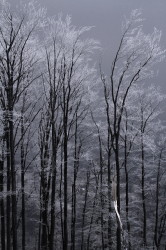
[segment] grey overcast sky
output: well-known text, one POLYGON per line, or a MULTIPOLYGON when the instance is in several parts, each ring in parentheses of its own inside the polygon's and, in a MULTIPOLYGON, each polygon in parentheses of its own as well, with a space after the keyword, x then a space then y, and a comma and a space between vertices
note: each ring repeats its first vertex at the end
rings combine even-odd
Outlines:
MULTIPOLYGON (((61 12, 65 16, 68 14, 72 16, 72 23, 77 26, 95 26, 89 34, 89 36, 94 38, 100 41, 103 49, 103 60, 102 58, 103 66, 107 72, 111 63, 112 57, 116 50, 118 41, 119 41, 121 33, 121 24, 124 16, 129 16, 130 12, 134 9, 142 9, 143 17, 145 18, 144 27, 145 32, 152 32, 154 27, 154 26, 161 30, 162 30, 163 34, 161 43, 162 47, 166 47, 166 0, 39 0, 42 6, 47 7, 49 15, 55 15, 61 12)), ((154 81, 160 81, 160 85, 164 88, 166 93, 166 85, 165 81, 166 75, 165 73, 166 63, 162 63, 162 65, 159 65, 159 75, 157 79, 154 79, 154 81)))
MULTIPOLYGON (((144 28, 145 32, 152 32, 154 27, 154 26, 159 29, 162 30, 163 34, 161 44, 163 48, 166 47, 166 0, 37 0, 40 4, 48 9, 48 15, 56 15, 61 12, 65 16, 68 14, 72 16, 72 21, 73 25, 80 26, 95 26, 88 35, 93 38, 99 40, 103 49, 103 60, 102 58, 103 65, 106 71, 109 69, 111 62, 113 56, 116 50, 121 33, 121 24, 124 16, 128 17, 130 13, 133 9, 141 9, 144 19, 145 17, 144 28)), ((166 63, 162 63, 162 65, 159 65, 159 74, 158 78, 153 81, 159 81, 161 86, 164 87, 166 93, 166 85, 165 81, 166 75, 165 71, 166 67, 166 63)), ((10 0, 12 4, 20 0, 10 0)), ((29 0, 22 0, 26 2, 29 0)), ((98 58, 99 61, 99 55, 98 58)))

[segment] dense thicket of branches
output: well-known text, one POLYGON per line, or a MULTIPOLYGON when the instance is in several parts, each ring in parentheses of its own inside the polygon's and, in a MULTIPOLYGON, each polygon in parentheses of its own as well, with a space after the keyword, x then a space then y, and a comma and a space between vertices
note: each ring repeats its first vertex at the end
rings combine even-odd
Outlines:
POLYGON ((111 71, 108 78, 104 73, 101 65, 99 74, 93 65, 92 54, 99 49, 99 43, 91 39, 86 39, 85 32, 90 31, 90 27, 77 28, 71 24, 70 16, 63 20, 61 16, 57 18, 47 18, 46 9, 42 9, 33 2, 20 6, 18 10, 12 11, 9 5, 4 1, 0 1, 0 222, 0 245, 2 250, 32 249, 45 250, 61 249, 65 250, 88 249, 166 249, 166 220, 165 163, 166 139, 165 135, 166 129, 161 115, 165 97, 151 81, 156 64, 163 61, 165 57, 165 51, 160 48, 161 32, 155 29, 151 35, 143 33, 141 14, 138 10, 133 11, 129 19, 124 21, 122 36, 112 61, 111 71))

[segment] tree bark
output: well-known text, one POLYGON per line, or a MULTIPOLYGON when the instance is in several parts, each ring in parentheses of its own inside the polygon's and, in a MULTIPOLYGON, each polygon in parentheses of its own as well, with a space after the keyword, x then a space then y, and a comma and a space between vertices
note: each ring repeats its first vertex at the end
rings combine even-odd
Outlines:
MULTIPOLYGON (((53 250, 54 248, 54 243, 55 225, 55 203, 56 185, 56 165, 57 149, 57 145, 55 141, 56 140, 56 136, 55 131, 54 124, 52 124, 52 180, 51 197, 51 214, 50 237, 49 243, 50 245, 50 250, 53 250)), ((53 119, 54 121, 54 118, 53 119)))
MULTIPOLYGON (((119 142, 118 138, 115 138, 116 142, 115 154, 116 170, 117 186, 116 195, 117 193, 117 206, 118 212, 120 215, 120 172, 119 155, 119 142)), ((121 250, 121 229, 118 218, 117 219, 117 233, 116 231, 117 239, 117 250, 121 250)))
POLYGON ((21 139, 22 137, 21 142, 21 187, 22 203, 22 209, 21 213, 22 221, 22 250, 25 250, 25 190, 24 192, 25 188, 25 160, 24 147, 23 143, 24 131, 24 126, 23 115, 22 113, 21 122, 21 139))
POLYGON ((82 229, 81 236, 82 234, 81 239, 81 250, 85 249, 84 248, 84 229, 85 223, 86 213, 87 203, 88 195, 90 180, 90 172, 88 169, 86 177, 86 185, 85 192, 84 203, 82 215, 82 229))
POLYGON ((67 121, 68 120, 64 119, 64 143, 63 147, 64 155, 64 226, 64 235, 63 246, 63 250, 67 250, 68 244, 68 213, 67 209, 68 201, 68 173, 67 169, 68 165, 68 147, 67 130, 67 121))
POLYGON ((7 128, 6 135, 6 143, 7 159, 7 206, 6 204, 7 208, 6 218, 7 228, 7 250, 10 250, 11 248, 11 193, 10 195, 11 189, 11 175, 10 158, 10 151, 9 146, 10 148, 9 139, 9 130, 7 126, 6 130, 7 128))
POLYGON ((1 225, 1 229, 0 227, 1 233, 1 249, 6 250, 5 235, 5 231, 6 227, 5 222, 5 209, 3 193, 4 191, 4 164, 3 155, 1 160, 0 158, 0 191, 1 195, 0 202, 0 209, 1 225))
POLYGON ((142 199, 143 215, 143 246, 145 247, 147 244, 147 225, 146 221, 147 221, 146 211, 146 207, 145 198, 146 200, 145 193, 145 163, 144 156, 145 158, 144 153, 144 147, 143 132, 141 134, 141 155, 142 167, 141 165, 142 169, 142 178, 141 183, 142 195, 142 199))

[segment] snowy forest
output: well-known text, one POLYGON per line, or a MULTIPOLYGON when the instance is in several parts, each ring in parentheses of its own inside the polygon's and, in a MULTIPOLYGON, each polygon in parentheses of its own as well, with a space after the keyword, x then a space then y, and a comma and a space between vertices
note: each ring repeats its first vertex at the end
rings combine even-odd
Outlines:
POLYGON ((45 8, 40 7, 38 3, 32 2, 22 3, 16 8, 11 7, 7 1, 0 0, 0 250, 7 250, 90 250, 94 249, 121 250, 166 250, 166 126, 165 114, 166 96, 160 89, 158 79, 158 67, 165 59, 166 51, 161 45, 161 31, 156 28, 150 33, 144 31, 144 19, 140 10, 133 10, 128 18, 124 19, 121 27, 115 27, 121 31, 121 38, 117 44, 117 50, 113 51, 114 57, 110 59, 110 70, 109 74, 105 72, 102 62, 94 60, 96 54, 103 50, 100 43, 91 37, 91 27, 77 27, 73 25, 70 16, 65 17, 61 15, 54 17, 49 17, 45 8))

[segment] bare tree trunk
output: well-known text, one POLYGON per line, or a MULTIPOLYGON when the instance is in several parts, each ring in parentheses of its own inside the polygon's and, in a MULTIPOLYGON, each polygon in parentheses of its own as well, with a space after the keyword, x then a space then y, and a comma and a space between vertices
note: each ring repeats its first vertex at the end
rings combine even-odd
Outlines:
POLYGON ((84 203, 82 215, 82 229, 81 236, 82 234, 81 239, 81 250, 85 249, 84 248, 84 231, 85 221, 86 215, 87 201, 89 188, 90 180, 90 172, 89 170, 87 171, 86 182, 85 195, 84 199, 84 203))
POLYGON ((64 143, 63 147, 64 155, 64 237, 63 246, 63 250, 67 250, 68 244, 68 213, 67 209, 68 201, 68 173, 67 169, 68 165, 68 147, 67 130, 67 122, 65 118, 64 123, 64 143))
POLYGON ((5 128, 6 132, 6 137, 5 135, 6 139, 6 143, 7 159, 7 201, 6 201, 7 203, 6 208, 7 206, 6 210, 7 209, 6 215, 7 231, 7 250, 10 250, 11 248, 11 193, 10 195, 11 189, 11 174, 10 159, 9 138, 9 130, 8 126, 5 128))
POLYGON ((111 222, 111 214, 112 210, 111 203, 111 168, 110 164, 111 154, 110 144, 109 143, 110 139, 108 136, 108 158, 107 167, 108 183, 108 249, 111 250, 112 248, 112 237, 111 222))
POLYGON ((39 133, 40 131, 40 137, 39 141, 40 147, 40 157, 41 171, 40 175, 41 179, 41 249, 43 250, 47 250, 49 246, 49 234, 48 213, 48 206, 50 190, 51 170, 49 167, 50 151, 50 144, 49 146, 50 139, 51 121, 50 123, 51 118, 49 112, 49 110, 46 110, 45 114, 42 114, 42 118, 40 122, 39 133))
POLYGON ((74 138, 75 136, 74 149, 74 174, 72 188, 72 208, 71 225, 71 250, 75 250, 75 234, 76 216, 76 206, 77 202, 76 191, 76 184, 77 176, 79 165, 79 160, 80 148, 78 144, 78 135, 77 112, 76 114, 75 129, 74 138))
POLYGON ((62 151, 63 145, 61 148, 61 157, 60 172, 60 191, 59 195, 60 201, 60 209, 61 225, 61 230, 62 242, 64 242, 64 225, 63 221, 64 223, 63 217, 63 213, 62 198, 62 193, 63 177, 63 163, 62 165, 63 159, 63 149, 62 151))
POLYGON ((52 180, 51 197, 51 214, 50 237, 49 243, 50 245, 50 250, 53 250, 54 248, 54 241, 55 223, 55 203, 56 185, 56 167, 57 149, 57 143, 55 142, 56 138, 55 130, 54 125, 55 124, 52 124, 52 180))
MULTIPOLYGON (((24 126, 23 113, 22 111, 21 122, 21 187, 22 203, 22 209, 21 213, 22 221, 22 250, 25 250, 25 243, 26 245, 25 240, 25 162, 24 145, 23 146, 24 139, 23 141, 24 135, 24 126)), ((23 108, 24 110, 24 107, 23 108)))
POLYGON ((90 248, 90 240, 92 228, 94 217, 95 210, 96 204, 96 200, 98 192, 99 184, 99 175, 98 173, 96 177, 95 175, 96 185, 95 190, 95 194, 93 202, 92 211, 90 223, 89 228, 87 240, 87 250, 91 249, 90 248))
POLYGON ((13 242, 13 250, 17 250, 17 208, 16 191, 16 172, 14 158, 14 147, 13 130, 13 114, 11 114, 10 121, 9 120, 10 136, 10 154, 11 168, 12 186, 12 224, 13 242))
POLYGON ((141 185, 142 195, 142 199, 143 215, 143 246, 146 246, 147 244, 147 226, 146 222, 147 220, 146 211, 146 207, 145 198, 146 200, 145 193, 145 165, 143 164, 145 164, 144 160, 145 162, 144 156, 145 158, 144 153, 144 147, 143 132, 141 134, 141 157, 142 165, 141 163, 142 174, 141 185))
POLYGON ((125 194, 126 198, 126 221, 127 225, 128 237, 128 248, 129 250, 131 249, 130 234, 130 230, 129 215, 129 179, 128 175, 127 162, 127 137, 125 134, 125 153, 124 160, 125 176, 125 192, 126 196, 125 194))
POLYGON ((41 249, 43 250, 47 250, 48 248, 48 205, 47 188, 47 183, 45 170, 45 166, 43 166, 43 169, 41 175, 41 181, 42 197, 42 208, 41 215, 42 225, 41 230, 42 228, 41 239, 41 249))
POLYGON ((1 195, 0 202, 0 209, 1 225, 1 229, 0 227, 1 233, 1 249, 6 250, 5 233, 6 226, 5 223, 5 212, 4 199, 3 195, 4 189, 4 158, 2 154, 2 159, 0 159, 0 191, 1 195))
POLYGON ((74 179, 74 182, 72 186, 72 211, 71 226, 71 250, 75 250, 75 231, 76 215, 76 183, 74 179))
POLYGON ((40 184, 40 195, 39 193, 40 197, 40 207, 39 220, 39 224, 38 239, 38 250, 40 250, 41 242, 41 226, 42 220, 41 220, 42 206, 42 199, 41 194, 42 196, 41 191, 41 182, 40 184))
POLYGON ((99 149, 99 153, 100 157, 99 156, 100 164, 100 198, 101 210, 100 214, 101 220, 101 238, 102 244, 102 248, 103 250, 105 246, 104 239, 104 224, 103 213, 104 209, 103 194, 103 155, 102 146, 102 142, 100 134, 100 130, 92 115, 92 118, 97 130, 98 136, 99 149))
MULTIPOLYGON (((117 186, 117 192, 116 190, 117 196, 117 207, 119 215, 120 213, 120 172, 119 155, 119 142, 118 138, 114 139, 116 140, 115 157, 116 166, 116 170, 117 186)), ((121 229, 118 218, 117 219, 117 233, 116 231, 117 239, 117 250, 121 250, 121 229)))
POLYGON ((160 173, 161 163, 162 153, 163 149, 161 149, 159 157, 159 159, 157 171, 156 189, 156 201, 155 216, 155 225, 154 236, 154 240, 157 250, 159 246, 160 241, 159 243, 158 239, 158 232, 159 216, 159 193, 160 189, 159 185, 160 179, 160 173))
MULTIPOLYGON (((68 202, 68 115, 69 109, 68 111, 69 106, 70 94, 70 82, 68 87, 69 89, 67 94, 66 91, 67 91, 65 88, 65 81, 63 84, 63 137, 63 158, 64 162, 63 167, 64 167, 63 171, 64 179, 64 215, 63 219, 64 221, 63 226, 64 231, 63 236, 64 236, 63 243, 63 250, 67 250, 68 246, 68 208, 67 210, 68 202)), ((66 74, 65 70, 64 72, 64 76, 66 74)))
POLYGON ((98 129, 99 144, 100 160, 100 196, 101 210, 100 215, 101 213, 101 233, 102 245, 102 249, 104 250, 105 247, 103 246, 105 245, 104 242, 104 224, 103 213, 104 209, 103 194, 103 162, 102 149, 102 145, 100 135, 100 133, 98 129))
POLYGON ((113 249, 112 248, 112 243, 113 245, 112 238, 111 221, 111 214, 112 210, 111 205, 111 151, 113 142, 111 126, 110 117, 110 106, 108 100, 108 92, 106 84, 104 79, 101 73, 101 78, 103 83, 104 89, 104 96, 106 105, 106 109, 107 125, 107 167, 108 191, 108 246, 109 250, 113 249))

